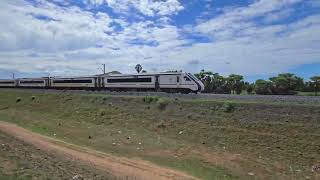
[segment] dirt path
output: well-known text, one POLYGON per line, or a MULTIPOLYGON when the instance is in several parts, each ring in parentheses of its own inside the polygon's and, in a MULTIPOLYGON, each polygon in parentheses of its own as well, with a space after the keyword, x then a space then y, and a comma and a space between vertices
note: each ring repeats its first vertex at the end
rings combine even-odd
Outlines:
POLYGON ((119 157, 114 156, 89 149, 73 145, 54 139, 34 133, 22 128, 12 124, 4 122, 0 122, 0 130, 13 136, 44 151, 48 151, 61 154, 81 161, 85 162, 90 165, 94 166, 99 169, 107 171, 116 176, 121 177, 133 177, 137 179, 184 179, 197 179, 193 177, 178 171, 158 166, 149 162, 138 159, 131 159, 119 157))

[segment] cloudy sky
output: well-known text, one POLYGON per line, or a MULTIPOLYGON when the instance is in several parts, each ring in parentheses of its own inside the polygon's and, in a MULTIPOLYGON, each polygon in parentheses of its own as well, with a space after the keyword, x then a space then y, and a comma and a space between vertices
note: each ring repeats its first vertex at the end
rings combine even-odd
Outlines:
POLYGON ((80 75, 101 73, 101 64, 106 62, 107 70, 116 70, 126 73, 134 72, 134 67, 138 62, 149 72, 181 69, 190 72, 196 72, 202 69, 210 70, 226 75, 232 73, 244 74, 248 79, 268 76, 283 72, 293 72, 305 77, 314 74, 320 74, 320 0, 0 0, 0 78, 10 78, 13 71, 18 76, 70 75, 80 75))

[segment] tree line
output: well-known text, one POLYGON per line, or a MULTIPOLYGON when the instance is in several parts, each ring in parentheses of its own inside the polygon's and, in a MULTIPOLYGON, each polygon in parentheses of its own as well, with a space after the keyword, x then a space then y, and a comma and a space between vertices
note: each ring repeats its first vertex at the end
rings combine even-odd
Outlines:
POLYGON ((244 92, 248 94, 273 95, 294 95, 298 92, 314 92, 316 96, 320 89, 320 76, 315 76, 311 77, 309 81, 304 81, 304 78, 299 77, 292 73, 286 73, 278 74, 277 76, 269 78, 268 80, 260 79, 256 80, 253 84, 245 81, 243 76, 236 74, 232 74, 226 77, 219 75, 219 73, 214 73, 210 71, 202 70, 194 75, 201 80, 205 86, 204 93, 229 94, 240 94, 244 92))

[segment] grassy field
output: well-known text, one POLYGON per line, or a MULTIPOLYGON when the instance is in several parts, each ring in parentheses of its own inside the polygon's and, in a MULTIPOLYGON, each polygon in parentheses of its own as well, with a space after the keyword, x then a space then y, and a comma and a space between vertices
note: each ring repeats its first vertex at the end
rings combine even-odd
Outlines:
POLYGON ((303 96, 316 96, 320 96, 320 92, 318 92, 317 95, 315 95, 317 94, 313 92, 298 92, 298 94, 296 95, 303 96))
POLYGON ((50 179, 54 180, 67 179, 72 179, 78 175, 86 179, 96 179, 119 180, 115 177, 105 172, 103 172, 87 165, 79 163, 79 162, 65 156, 63 156, 50 152, 41 151, 37 148, 0 131, 0 180, 21 180, 50 179))
POLYGON ((149 98, 130 96, 111 96, 100 94, 73 94, 64 92, 58 93, 47 93, 27 91, 7 90, 0 90, 0 120, 17 124, 33 131, 79 145, 88 147, 121 156, 141 158, 165 166, 185 171, 194 176, 204 179, 315 179, 320 175, 311 171, 311 167, 319 163, 320 155, 320 106, 289 104, 266 104, 242 102, 233 102, 155 98, 149 98))

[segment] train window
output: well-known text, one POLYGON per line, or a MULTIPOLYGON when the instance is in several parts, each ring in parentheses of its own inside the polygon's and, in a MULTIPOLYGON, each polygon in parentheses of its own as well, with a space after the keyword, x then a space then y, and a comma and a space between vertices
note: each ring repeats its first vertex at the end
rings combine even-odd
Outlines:
POLYGON ((110 83, 133 83, 148 82, 152 82, 152 79, 150 78, 118 78, 116 79, 107 79, 107 82, 110 83))
POLYGON ((187 81, 191 81, 190 78, 189 78, 186 76, 184 76, 184 80, 187 81))
POLYGON ((181 82, 180 81, 180 77, 178 75, 177 77, 177 83, 181 82))
POLYGON ((53 83, 92 83, 92 80, 90 79, 67 79, 63 80, 54 80, 53 83))
POLYGON ((42 80, 26 80, 24 81, 20 81, 20 84, 37 84, 44 83, 44 81, 42 80))
POLYGON ((0 82, 0 84, 14 84, 14 82, 12 81, 4 81, 0 82))

